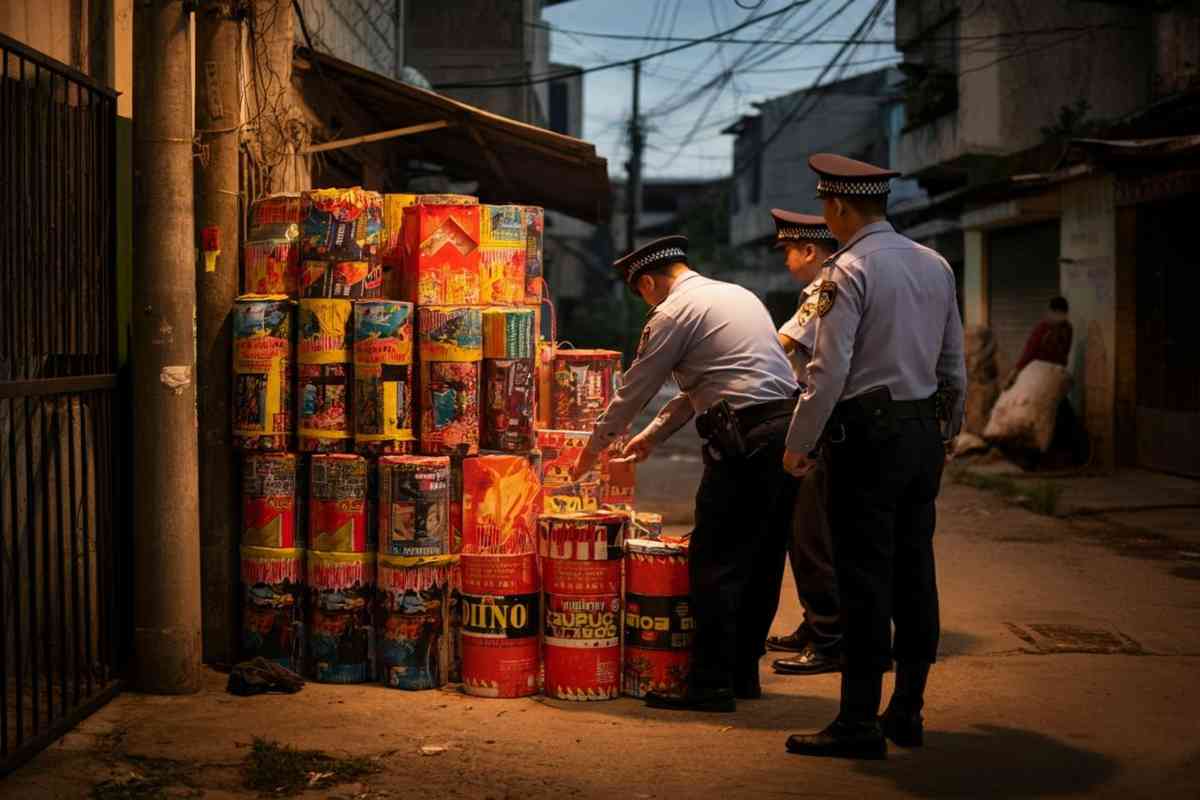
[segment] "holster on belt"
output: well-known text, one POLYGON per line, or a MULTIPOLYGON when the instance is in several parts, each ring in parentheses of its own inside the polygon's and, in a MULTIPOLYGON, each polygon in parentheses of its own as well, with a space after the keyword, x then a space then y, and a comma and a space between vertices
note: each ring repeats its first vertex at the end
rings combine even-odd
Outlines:
POLYGON ((791 414, 795 405, 795 400, 781 400, 762 403, 736 410, 723 398, 696 418, 696 425, 699 435, 711 446, 717 449, 724 459, 746 458, 757 449, 751 441, 753 431, 765 423, 791 414))
POLYGON ((827 426, 823 440, 836 443, 849 438, 870 443, 879 443, 887 441, 899 434, 899 421, 910 419, 927 419, 935 422, 939 421, 939 410, 936 396, 921 400, 903 401, 893 400, 890 390, 884 386, 879 386, 837 404, 827 426))

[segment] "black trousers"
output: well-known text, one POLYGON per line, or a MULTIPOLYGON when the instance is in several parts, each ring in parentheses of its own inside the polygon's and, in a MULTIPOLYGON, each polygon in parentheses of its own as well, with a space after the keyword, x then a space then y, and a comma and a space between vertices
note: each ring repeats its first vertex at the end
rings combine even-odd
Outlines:
POLYGON ((933 544, 936 519, 935 504, 945 460, 938 423, 931 419, 906 419, 898 421, 898 433, 884 441, 872 441, 850 429, 844 441, 830 446, 831 499, 830 516, 836 570, 842 606, 843 660, 847 674, 873 674, 890 668, 893 656, 899 663, 935 662, 939 636, 939 616, 933 544))
POLYGON ((814 469, 800 480, 796 492, 789 554, 789 558, 798 596, 804 611, 804 624, 813 632, 817 646, 837 644, 841 637, 840 606, 828 513, 829 493, 827 459, 822 455, 814 469))
POLYGON ((795 480, 781 469, 788 416, 761 425, 746 437, 754 454, 744 459, 716 459, 705 449, 705 468, 695 499, 695 525, 689 544, 689 570, 693 611, 697 626, 693 652, 692 685, 696 688, 730 688, 737 677, 757 675, 758 660, 765 651, 765 640, 778 605, 794 501, 795 480))

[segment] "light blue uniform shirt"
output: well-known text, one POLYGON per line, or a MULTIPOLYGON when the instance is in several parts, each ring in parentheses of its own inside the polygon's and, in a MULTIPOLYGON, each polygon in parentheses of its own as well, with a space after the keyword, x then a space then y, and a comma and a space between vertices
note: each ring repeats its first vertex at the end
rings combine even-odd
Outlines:
POLYGON ((780 327, 778 333, 792 340, 796 344, 789 354, 795 376, 802 388, 808 383, 807 364, 812 355, 815 338, 818 295, 816 291, 821 282, 819 278, 812 281, 803 289, 799 306, 796 313, 780 327))
POLYGON ((787 357, 779 343, 769 312, 755 294, 736 284, 712 280, 689 270, 678 277, 665 300, 654 309, 644 328, 637 356, 626 372, 612 402, 598 420, 587 448, 595 453, 608 447, 620 436, 671 375, 682 392, 665 406, 651 426, 656 442, 666 438, 695 414, 700 414, 723 398, 736 409, 761 403, 792 398, 798 388, 787 357))
POLYGON ((843 248, 829 258, 818 281, 831 281, 838 287, 831 308, 816 320, 812 357, 808 365, 808 385, 797 404, 787 437, 787 449, 806 454, 814 449, 835 405, 878 386, 888 387, 894 400, 904 401, 930 398, 942 385, 952 396, 949 434, 954 437, 961 426, 966 384, 962 325, 957 304, 955 281, 951 267, 939 254, 895 232, 891 224, 883 221, 864 226, 843 248))

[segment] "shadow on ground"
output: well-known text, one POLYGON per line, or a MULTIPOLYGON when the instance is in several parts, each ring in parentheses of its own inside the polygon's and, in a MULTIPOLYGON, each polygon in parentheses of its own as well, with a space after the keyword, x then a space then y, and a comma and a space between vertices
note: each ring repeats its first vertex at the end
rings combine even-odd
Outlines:
POLYGON ((1101 754, 1078 748, 1037 732, 999 726, 979 725, 973 731, 956 733, 927 731, 925 747, 904 757, 882 762, 860 762, 855 765, 859 772, 892 781, 900 791, 924 797, 964 797, 987 798, 1046 797, 1086 794, 1099 788, 1114 778, 1118 771, 1116 762, 1101 754))
POLYGON ((705 726, 728 726, 733 729, 752 729, 777 731, 784 735, 799 730, 823 728, 838 712, 838 701, 832 698, 778 692, 766 687, 762 699, 750 701, 738 701, 736 713, 707 713, 650 709, 640 699, 628 698, 599 703, 577 703, 538 697, 537 702, 564 713, 592 714, 598 711, 612 715, 625 723, 643 721, 690 723, 705 726))

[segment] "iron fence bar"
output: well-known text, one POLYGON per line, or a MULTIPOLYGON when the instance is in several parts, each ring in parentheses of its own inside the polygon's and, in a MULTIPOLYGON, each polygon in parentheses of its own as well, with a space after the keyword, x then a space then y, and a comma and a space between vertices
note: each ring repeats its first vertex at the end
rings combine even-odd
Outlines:
MULTIPOLYGON (((9 398, 11 436, 9 438, 10 496, 13 514, 10 532, 11 544, 11 557, 9 561, 13 570, 14 664, 16 676, 15 694, 17 701, 15 710, 16 724, 16 740, 19 745, 24 728, 24 711, 23 707, 24 687, 23 666, 24 662, 21 605, 21 578, 17 508, 18 510, 17 463, 16 398, 9 398)), ((7 694, 4 702, 7 707, 7 694)))
POLYGON ((52 395, 87 392, 99 390, 114 390, 117 386, 117 376, 113 374, 95 374, 53 378, 10 381, 0 381, 0 398, 52 395))
MULTIPOLYGON (((75 411, 76 404, 82 400, 79 396, 70 396, 67 403, 68 413, 68 487, 72 574, 71 591, 72 618, 74 622, 74 634, 72 638, 72 662, 74 670, 72 703, 77 706, 81 700, 80 685, 80 628, 83 623, 80 613, 79 572, 80 559, 79 554, 77 505, 76 496, 76 470, 75 447, 76 438, 75 411)), ((87 512, 86 507, 82 513, 86 516, 87 512)))
POLYGON ((68 730, 78 724, 107 703, 123 688, 123 682, 114 681, 78 706, 55 728, 34 736, 23 743, 0 763, 0 778, 3 778, 30 760, 60 737, 64 730, 68 730))
MULTIPOLYGON (((10 101, 9 54, 0 48, 0 130, 4 135, 0 141, 12 141, 11 121, 13 114, 10 101)), ((13 276, 15 259, 11 252, 12 242, 15 236, 11 229, 0 230, 0 277, 10 289, 14 286, 13 276)), ((8 208, 12 207, 12 187, 13 177, 11 167, 12 147, 5 147, 0 152, 0 201, 8 208)), ((4 338, 0 352, 14 358, 15 331, 12 313, 5 313, 0 321, 3 326, 4 338)))
MULTIPOLYGON (((31 708, 32 733, 36 736, 40 729, 40 718, 38 701, 39 693, 38 647, 33 638, 37 632, 36 561, 36 534, 33 530, 36 511, 34 487, 33 447, 31 427, 30 399, 26 396, 24 403, 25 458, 26 462, 25 485, 27 494, 26 509, 27 535, 18 537, 26 542, 26 551, 29 574, 29 634, 31 638, 30 655, 31 666, 30 683, 34 701, 31 708)), ((20 696, 17 701, 24 705, 24 697, 20 696)))
POLYGON ((60 718, 65 718, 69 709, 68 705, 67 642, 68 621, 67 612, 67 557, 64 502, 70 502, 69 498, 65 498, 62 465, 63 436, 60 405, 64 403, 68 404, 72 401, 69 396, 65 398, 55 398, 54 433, 55 488, 56 492, 55 514, 57 537, 58 586, 56 594, 59 612, 59 645, 58 656, 60 680, 59 684, 60 718))
POLYGON ((43 626, 41 636, 43 647, 45 678, 46 724, 51 727, 54 721, 53 690, 54 663, 53 652, 51 585, 52 568, 51 557, 50 510, 50 498, 46 402, 39 401, 39 433, 42 513, 41 518, 42 550, 41 554, 43 571, 41 575, 42 597, 41 620, 43 626))
MULTIPOLYGON (((10 630, 7 613, 7 595, 9 591, 9 582, 8 555, 3 544, 10 539, 15 539, 15 519, 17 511, 15 500, 8 502, 9 492, 0 491, 0 760, 8 753, 8 639, 10 630), (5 514, 5 504, 9 510, 5 514)), ((8 403, 8 441, 15 441, 15 421, 12 415, 16 400, 10 399, 8 403)), ((13 495, 15 499, 15 473, 9 460, 6 483, 14 487, 13 495)))
POLYGON ((84 642, 87 686, 89 696, 94 690, 94 666, 91 629, 90 624, 94 610, 91 580, 91 527, 90 522, 93 516, 91 512, 91 477, 89 467, 89 450, 88 443, 91 434, 88 429, 95 430, 95 411, 93 408, 91 414, 84 418, 81 427, 81 483, 84 511, 82 528, 83 552, 84 595, 89 608, 89 625, 84 642))
POLYGON ((16 54, 19 58, 38 64, 49 71, 54 72, 76 84, 80 84, 109 97, 116 98, 118 94, 116 90, 109 88, 98 82, 86 74, 68 65, 27 46, 22 42, 0 33, 0 50, 6 50, 16 54))

